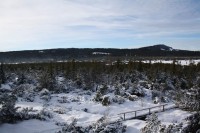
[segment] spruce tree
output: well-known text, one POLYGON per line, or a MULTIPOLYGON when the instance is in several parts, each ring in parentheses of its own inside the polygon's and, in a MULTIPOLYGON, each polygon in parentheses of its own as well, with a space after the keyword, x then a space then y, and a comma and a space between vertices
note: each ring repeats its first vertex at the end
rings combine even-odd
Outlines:
POLYGON ((4 69, 4 65, 5 64, 1 63, 0 68, 0 85, 5 83, 6 81, 5 73, 4 69))

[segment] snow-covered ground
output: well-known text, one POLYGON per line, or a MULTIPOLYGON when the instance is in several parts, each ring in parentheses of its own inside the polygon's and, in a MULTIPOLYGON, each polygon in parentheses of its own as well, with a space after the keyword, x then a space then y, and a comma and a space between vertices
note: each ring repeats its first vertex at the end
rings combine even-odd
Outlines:
MULTIPOLYGON (((62 128, 60 127, 55 125, 54 121, 48 121, 30 120, 25 120, 27 121, 23 121, 16 124, 6 124, 0 125, 0 132, 3 133, 54 133, 60 129, 62 128)), ((180 123, 181 122, 185 123, 184 118, 192 114, 178 109, 174 109, 164 112, 158 113, 158 117, 160 121, 161 119, 162 124, 168 125, 173 123, 176 124, 180 123)), ((127 125, 127 129, 126 133, 140 133, 140 129, 144 127, 146 124, 146 122, 142 120, 134 119, 132 120, 128 120, 123 122, 123 124, 127 125)), ((80 113, 79 116, 83 116, 88 117, 85 113, 78 112, 80 113)), ((68 119, 63 120, 66 121, 71 119, 69 118, 74 116, 66 116, 64 117, 68 119)), ((94 116, 89 116, 92 117, 95 121, 96 117, 94 114, 94 116)), ((81 121, 80 118, 79 121, 81 121)))
MULTIPOLYGON (((73 91, 69 93, 51 94, 51 100, 48 102, 43 101, 39 96, 40 95, 36 96, 34 102, 26 102, 20 98, 16 105, 23 108, 27 107, 31 107, 35 110, 40 111, 43 109, 47 110, 51 113, 53 117, 47 121, 29 120, 24 121, 16 124, 4 124, 0 126, 0 133, 14 133, 12 132, 19 133, 49 133, 54 132, 60 128, 54 124, 63 122, 70 123, 74 117, 77 119, 77 124, 82 126, 86 126, 90 125, 95 122, 102 117, 106 115, 109 121, 120 119, 121 116, 117 114, 124 112, 136 110, 144 108, 156 106, 150 99, 151 95, 150 90, 145 89, 146 96, 139 100, 135 101, 131 101, 127 100, 122 104, 113 103, 108 106, 104 106, 100 103, 94 102, 93 98, 95 94, 91 93, 91 94, 83 92, 82 90, 78 91, 73 91), (59 101, 64 98, 66 103, 60 103, 59 101)), ((174 110, 169 110, 165 112, 158 113, 158 119, 165 124, 179 123, 184 121, 184 119, 192 113, 185 112, 178 109, 172 109, 174 110)), ((141 120, 133 119, 135 120, 128 120, 123 122, 127 127, 127 133, 139 133, 141 128, 145 126, 145 121, 141 120)), ((169 103, 169 107, 173 106, 173 103, 169 103)), ((160 110, 158 108, 154 110, 160 110)), ((133 116, 135 115, 131 114, 133 116)))
MULTIPOLYGON (((190 65, 191 63, 196 64, 200 63, 200 59, 196 59, 198 60, 176 60, 175 64, 176 62, 176 64, 185 65, 190 65)), ((173 60, 151 60, 151 63, 158 63, 171 64, 173 63, 173 60)), ((145 60, 147 61, 141 61, 145 63, 149 63, 149 60, 145 60)))
POLYGON ((146 125, 145 121, 139 120, 134 119, 134 120, 125 121, 124 124, 127 125, 127 129, 126 133, 140 133, 140 129, 144 127, 146 125))
POLYGON ((60 129, 60 127, 56 126, 54 122, 45 121, 35 120, 27 120, 13 124, 4 124, 0 125, 0 133, 56 133, 54 132, 60 129))
POLYGON ((166 125, 173 124, 171 123, 177 124, 182 122, 184 126, 185 125, 188 123, 184 120, 184 119, 189 116, 193 114, 192 113, 178 109, 171 109, 173 110, 164 111, 166 112, 161 112, 156 115, 158 115, 158 119, 163 123, 166 125))

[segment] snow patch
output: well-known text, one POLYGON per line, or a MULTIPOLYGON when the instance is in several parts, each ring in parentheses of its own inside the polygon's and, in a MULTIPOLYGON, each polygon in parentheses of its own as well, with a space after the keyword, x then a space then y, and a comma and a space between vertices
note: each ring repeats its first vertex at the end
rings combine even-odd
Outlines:
POLYGON ((96 55, 110 55, 110 53, 100 52, 94 52, 91 54, 96 55))

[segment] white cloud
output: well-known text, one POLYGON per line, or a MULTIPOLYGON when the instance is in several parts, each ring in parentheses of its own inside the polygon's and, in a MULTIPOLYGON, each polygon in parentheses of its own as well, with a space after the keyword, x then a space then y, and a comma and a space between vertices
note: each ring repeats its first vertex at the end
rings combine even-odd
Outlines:
POLYGON ((23 49, 23 47, 36 49, 40 47, 38 44, 42 45, 46 45, 50 40, 54 40, 58 42, 62 41, 67 43, 72 41, 81 40, 102 40, 106 38, 127 37, 139 39, 168 37, 183 34, 199 34, 200 24, 200 2, 184 0, 140 0, 83 0, 28 0, 0 0, 0 45, 2 46, 0 50, 23 49), (26 46, 31 44, 34 46, 26 46))

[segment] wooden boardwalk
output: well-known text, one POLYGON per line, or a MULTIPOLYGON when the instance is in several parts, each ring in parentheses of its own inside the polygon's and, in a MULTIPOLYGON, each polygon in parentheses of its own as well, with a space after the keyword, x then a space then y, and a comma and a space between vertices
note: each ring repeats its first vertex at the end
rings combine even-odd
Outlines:
POLYGON ((141 117, 145 117, 145 116, 149 115, 154 112, 156 113, 157 112, 165 112, 163 111, 168 110, 172 108, 176 108, 175 107, 167 108, 168 109, 164 108, 169 104, 162 104, 160 105, 151 107, 145 108, 140 109, 126 112, 123 112, 119 114, 118 115, 122 116, 123 120, 134 119, 141 117), (129 117, 126 116, 128 115, 129 117))

